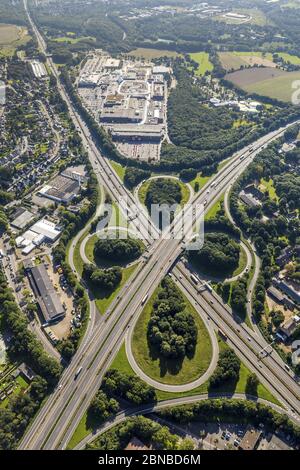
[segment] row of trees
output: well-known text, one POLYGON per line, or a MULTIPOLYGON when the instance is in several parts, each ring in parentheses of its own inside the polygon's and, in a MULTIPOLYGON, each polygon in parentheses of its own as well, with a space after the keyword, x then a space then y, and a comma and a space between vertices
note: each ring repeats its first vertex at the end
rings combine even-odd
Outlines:
POLYGON ((185 304, 184 298, 170 278, 166 277, 162 282, 158 295, 154 301, 150 319, 147 330, 148 340, 151 346, 155 348, 162 357, 169 358, 184 358, 185 356, 192 357, 194 354, 197 342, 198 332, 193 315, 188 310, 185 304))
POLYGON ((248 286, 248 276, 247 274, 242 277, 233 283, 231 293, 231 306, 234 312, 238 313, 238 314, 244 318, 246 315, 247 296, 248 286))
POLYGON ((296 425, 288 418, 286 414, 281 414, 264 404, 247 400, 231 399, 216 399, 201 401, 194 404, 169 408, 160 411, 159 415, 166 419, 171 419, 178 423, 187 423, 193 421, 199 421, 204 423, 221 420, 225 422, 228 418, 231 422, 251 424, 257 426, 262 422, 270 432, 283 432, 290 435, 296 442, 298 446, 300 442, 300 427, 296 425))
POLYGON ((127 419, 119 425, 115 426, 111 429, 100 436, 92 443, 87 445, 87 449, 92 450, 117 450, 124 449, 133 437, 137 437, 139 439, 145 444, 155 449, 170 450, 194 450, 194 442, 191 438, 180 439, 178 435, 172 434, 167 426, 162 426, 158 423, 143 416, 135 416, 127 419))

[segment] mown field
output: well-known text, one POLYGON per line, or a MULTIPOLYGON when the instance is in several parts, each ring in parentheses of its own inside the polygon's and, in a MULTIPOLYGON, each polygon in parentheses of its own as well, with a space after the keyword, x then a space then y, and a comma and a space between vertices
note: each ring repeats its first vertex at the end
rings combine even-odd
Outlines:
POLYGON ((266 67, 276 67, 276 65, 273 61, 272 53, 263 54, 262 52, 254 52, 234 51, 231 52, 220 52, 219 57, 222 65, 225 70, 236 70, 243 66, 249 66, 253 67, 256 65, 262 65, 266 67))
MULTIPOLYGON (((219 52, 219 58, 224 69, 228 71, 231 70, 237 70, 241 67, 252 67, 256 66, 272 67, 276 67, 276 63, 273 60, 273 53, 265 53, 258 51, 246 52, 248 51, 232 51, 230 52, 219 52)), ((287 62, 294 65, 300 65, 300 57, 286 53, 277 52, 277 55, 287 62)))
POLYGON ((75 38, 77 37, 62 36, 64 37, 51 38, 52 41, 62 43, 60 42, 65 42, 71 44, 75 44, 81 41, 85 41, 89 40, 91 41, 95 41, 95 38, 90 36, 79 37, 75 38))
POLYGON ((278 69, 268 68, 253 68, 249 69, 243 70, 227 74, 225 78, 249 93, 254 93, 287 102, 292 102, 292 100, 295 96, 294 94, 299 88, 296 82, 300 80, 300 72, 286 72, 278 69))
POLYGON ((150 60, 162 57, 175 57, 179 55, 176 51, 167 50, 163 50, 147 48, 138 48, 129 52, 128 55, 134 56, 135 57, 148 59, 150 60))
POLYGON ((26 43, 30 38, 30 37, 26 28, 14 25, 4 24, 0 24, 0 55, 5 56, 11 56, 14 52, 17 47, 26 43))
POLYGON ((204 75, 207 71, 211 71, 213 69, 213 65, 210 61, 208 52, 201 52, 191 53, 190 55, 191 59, 198 63, 198 68, 196 72, 196 75, 204 75))
POLYGON ((249 86, 258 84, 263 81, 269 80, 273 80, 279 77, 284 77, 287 75, 292 75, 287 72, 278 69, 274 69, 269 67, 261 68, 257 67, 253 67, 253 68, 241 70, 230 73, 225 76, 225 79, 231 81, 237 86, 244 89, 249 86))

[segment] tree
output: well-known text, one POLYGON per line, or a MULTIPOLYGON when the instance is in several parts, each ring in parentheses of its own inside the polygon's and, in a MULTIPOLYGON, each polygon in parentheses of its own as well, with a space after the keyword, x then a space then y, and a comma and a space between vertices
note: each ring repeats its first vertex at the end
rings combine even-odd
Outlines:
POLYGON ((119 404, 115 399, 111 398, 109 399, 105 393, 101 390, 99 390, 96 395, 93 399, 90 406, 89 411, 99 420, 103 421, 107 419, 112 415, 116 413, 119 409, 119 404))
POLYGON ((177 449, 180 450, 194 450, 195 448, 195 443, 192 438, 184 437, 186 438, 181 439, 178 444, 177 449))
POLYGON ((283 313, 281 311, 277 310, 278 311, 274 311, 270 312, 270 314, 272 321, 272 322, 276 329, 277 328, 283 323, 284 319, 285 318, 283 313))
POLYGON ((246 393, 252 395, 257 396, 258 393, 257 390, 259 383, 259 381, 255 373, 250 373, 247 378, 246 389, 246 393))
POLYGON ((46 395, 48 386, 47 382, 43 377, 36 375, 38 376, 35 376, 31 383, 30 390, 30 394, 33 399, 40 403, 46 395))
POLYGON ((104 376, 102 384, 102 388, 106 395, 110 397, 113 396, 125 399, 137 405, 144 403, 152 403, 156 401, 156 394, 154 389, 150 386, 137 377, 126 374, 115 369, 110 369, 104 376))
POLYGON ((210 379, 209 384, 210 388, 216 388, 223 384, 223 383, 230 382, 236 383, 238 381, 241 362, 234 352, 230 349, 225 349, 227 350, 221 352, 219 358, 216 369, 210 379))

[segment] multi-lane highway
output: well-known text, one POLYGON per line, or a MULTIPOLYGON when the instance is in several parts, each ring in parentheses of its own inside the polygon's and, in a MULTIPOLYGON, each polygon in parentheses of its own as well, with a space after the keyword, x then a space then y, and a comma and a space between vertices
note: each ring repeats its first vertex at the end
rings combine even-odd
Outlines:
MULTIPOLYGON (((161 280, 172 267, 182 252, 185 239, 181 236, 181 220, 179 214, 172 223, 173 232, 178 236, 172 240, 160 239, 153 241, 148 233, 149 221, 147 214, 141 211, 133 195, 127 192, 119 179, 93 142, 86 126, 72 105, 62 85, 52 60, 48 58, 48 65, 58 80, 58 89, 68 106, 70 114, 80 133, 99 181, 116 201, 121 197, 128 197, 129 210, 140 215, 135 224, 147 246, 147 258, 143 260, 123 290, 99 323, 91 322, 88 331, 88 339, 83 342, 68 368, 64 371, 59 386, 49 398, 36 417, 20 445, 24 449, 44 449, 64 448, 72 435, 90 401, 100 385, 102 377, 114 358, 128 330, 138 317, 143 308, 142 301, 151 295, 161 280), (75 381, 74 376, 80 366, 82 370, 75 381)), ((230 314, 226 312, 226 322, 224 318, 224 305, 221 309, 214 308, 208 313, 215 323, 219 322, 228 333, 228 338, 245 361, 251 370, 255 370, 263 383, 267 383, 275 395, 280 397, 288 409, 293 408, 293 413, 300 414, 299 397, 299 388, 281 362, 271 357, 260 361, 262 366, 258 365, 257 349, 264 345, 260 338, 260 346, 251 338, 250 342, 244 330, 237 331, 236 324, 228 325, 230 314)), ((244 170, 261 148, 284 132, 286 127, 263 137, 253 144, 237 153, 193 200, 193 208, 197 204, 204 204, 207 209, 244 170)), ((178 275, 178 284, 191 295, 191 283, 186 276, 178 275)), ((203 310, 204 306, 210 305, 209 292, 203 292, 196 307, 203 310)), ((45 43, 29 15, 30 21, 39 43, 41 50, 45 52, 45 43)), ((189 235, 192 235, 193 226, 192 221, 188 228, 189 235)), ((97 315, 94 309, 90 315, 97 315)), ((27 11, 26 0, 23 1, 27 11)))

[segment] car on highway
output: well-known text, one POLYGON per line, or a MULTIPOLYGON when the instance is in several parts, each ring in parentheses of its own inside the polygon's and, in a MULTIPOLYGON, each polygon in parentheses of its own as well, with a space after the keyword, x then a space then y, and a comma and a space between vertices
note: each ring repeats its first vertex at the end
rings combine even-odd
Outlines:
POLYGON ((82 371, 82 366, 80 366, 77 370, 74 376, 74 380, 76 380, 82 371))

